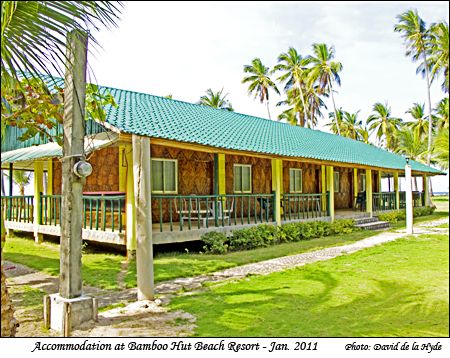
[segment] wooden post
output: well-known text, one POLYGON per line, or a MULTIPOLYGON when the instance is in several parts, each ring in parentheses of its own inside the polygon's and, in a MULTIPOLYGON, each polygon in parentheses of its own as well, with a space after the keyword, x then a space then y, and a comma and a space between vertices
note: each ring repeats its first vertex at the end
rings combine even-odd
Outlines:
POLYGON ((40 244, 43 240, 43 234, 39 234, 39 226, 42 223, 41 218, 41 197, 43 190, 43 163, 36 161, 34 163, 34 205, 33 212, 34 234, 35 242, 40 244))
POLYGON ((371 218, 373 216, 372 201, 372 170, 370 169, 366 169, 366 212, 368 212, 371 218))
POLYGON ((398 172, 394 172, 394 187, 396 202, 395 200, 396 206, 395 205, 396 210, 399 210, 400 208, 400 199, 399 182, 399 176, 398 172))
POLYGON ((423 200, 424 206, 430 206, 430 202, 431 202, 429 193, 430 195, 429 188, 429 181, 427 176, 425 175, 422 176, 423 188, 423 193, 424 197, 423 200))
POLYGON ((273 175, 272 180, 272 186, 274 190, 275 194, 275 200, 274 207, 275 215, 274 220, 278 226, 281 225, 281 200, 282 184, 281 179, 282 163, 282 159, 272 159, 271 164, 272 162, 272 171, 273 175))
POLYGON ((59 292, 62 298, 75 298, 82 295, 81 263, 82 231, 82 212, 83 208, 82 191, 85 180, 75 175, 73 169, 75 163, 84 159, 84 134, 85 112, 86 71, 87 53, 87 34, 78 31, 74 31, 68 34, 67 60, 64 95, 64 139, 62 165, 62 210, 60 252, 60 283, 59 292))
POLYGON ((125 164, 126 162, 125 157, 126 157, 125 153, 126 149, 125 146, 119 146, 119 156, 118 160, 119 160, 118 164, 119 168, 119 191, 122 192, 126 192, 127 171, 127 167, 125 164))
POLYGON ((334 197, 334 167, 332 166, 328 166, 326 167, 327 173, 327 190, 329 194, 329 201, 328 199, 329 205, 328 211, 332 222, 333 222, 335 218, 334 197))
POLYGON ((358 185, 358 170, 359 169, 355 168, 353 170, 353 189, 354 195, 353 208, 357 207, 356 206, 356 202, 358 195, 359 190, 358 185))
POLYGON ((378 192, 382 193, 382 171, 380 170, 378 170, 377 177, 377 188, 378 192))
POLYGON ((136 224, 135 226, 136 218, 135 203, 134 186, 133 163, 132 146, 127 146, 125 153, 125 157, 127 165, 126 178, 126 238, 127 254, 128 258, 132 258, 135 256, 136 248, 136 224))
POLYGON ((154 295, 153 247, 152 246, 152 221, 151 198, 151 164, 150 141, 150 137, 144 137, 133 134, 132 137, 133 157, 134 187, 136 215, 136 244, 137 276, 138 300, 148 300, 153 299, 154 295))
POLYGON ((412 177, 411 166, 407 163, 405 166, 405 178, 406 212, 406 230, 407 234, 413 234, 413 208, 412 185, 412 177))
MULTIPOLYGON (((326 194, 327 190, 326 179, 326 167, 325 165, 321 165, 321 190, 322 194, 326 194)), ((324 213, 327 209, 327 199, 325 195, 323 195, 322 198, 322 210, 324 213)))
MULTIPOLYGON (((53 162, 50 158, 47 162, 47 188, 46 195, 53 195, 53 162)), ((51 200, 47 200, 47 217, 50 218, 52 217, 52 207, 50 204, 51 200)))
POLYGON ((218 194, 221 195, 225 195, 226 193, 226 182, 225 161, 225 154, 221 153, 217 153, 218 161, 218 189, 218 194))

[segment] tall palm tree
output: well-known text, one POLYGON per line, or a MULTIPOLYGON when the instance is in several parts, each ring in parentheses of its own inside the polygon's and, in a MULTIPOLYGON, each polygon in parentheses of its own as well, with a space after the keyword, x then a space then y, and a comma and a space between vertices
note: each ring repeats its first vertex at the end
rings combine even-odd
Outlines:
POLYGON ((231 103, 225 98, 229 95, 228 94, 222 95, 223 91, 223 87, 220 91, 214 93, 210 87, 206 92, 206 95, 200 97, 200 101, 197 103, 199 104, 210 107, 220 109, 224 109, 228 111, 234 111, 234 110, 231 103))
POLYGON ((366 144, 370 144, 369 138, 370 136, 369 131, 366 124, 363 128, 362 124, 361 126, 357 128, 357 129, 359 136, 359 140, 365 143, 366 144))
POLYGON ((25 195, 25 188, 28 184, 29 186, 31 176, 30 172, 28 172, 20 170, 14 170, 13 173, 13 180, 19 188, 20 195, 23 196, 25 195))
POLYGON ((433 153, 436 160, 440 167, 445 170, 449 168, 449 130, 443 130, 438 133, 435 138, 434 143, 434 148, 433 153))
POLYGON ((269 78, 270 71, 269 67, 264 66, 259 58, 254 58, 251 65, 244 65, 244 72, 251 74, 243 78, 242 83, 249 83, 248 92, 249 96, 250 95, 255 92, 255 98, 259 96, 260 102, 263 103, 266 101, 266 103, 269 119, 271 118, 269 107, 269 90, 272 89, 278 94, 280 93, 275 83, 269 78))
POLYGON ((391 115, 391 108, 387 103, 383 104, 379 102, 374 104, 372 111, 374 112, 367 120, 367 124, 371 132, 376 132, 376 135, 380 143, 384 143, 385 148, 391 151, 395 149, 394 142, 394 136, 403 121, 399 118, 393 117, 391 115))
MULTIPOLYGON (((335 114, 337 111, 333 91, 333 84, 335 83, 340 86, 341 82, 339 74, 342 71, 343 67, 341 63, 333 60, 335 55, 335 51, 334 46, 329 47, 325 44, 321 43, 315 43, 313 46, 313 51, 314 55, 309 59, 313 65, 309 74, 309 80, 312 82, 317 82, 320 93, 330 93, 335 114)), ((338 124, 337 129, 337 133, 340 134, 340 129, 338 124)))
POLYGON ((340 129, 344 116, 344 112, 342 108, 338 108, 335 112, 331 112, 329 113, 329 117, 332 121, 330 123, 326 124, 326 126, 330 126, 332 133, 336 134, 340 134, 340 129))
MULTIPOLYGON (((69 32, 76 30, 86 30, 90 28, 94 28, 115 26, 122 5, 119 1, 115 3, 104 1, 2 1, 1 6, 1 81, 2 91, 13 88, 20 83, 19 77, 29 73, 37 77, 38 73, 51 75, 50 69, 56 69, 62 76, 66 55, 66 37, 69 32)), ((1 268, 2 336, 14 336, 16 328, 14 321, 14 314, 8 293, 2 264, 1 268), (9 324, 6 328, 3 324, 5 316, 9 324)), ((1 222, 1 240, 4 241, 5 237, 4 222, 2 217, 1 222)), ((97 43, 93 32, 88 32, 91 43, 97 43)))
POLYGON ((362 120, 358 119, 358 115, 360 111, 358 111, 354 113, 350 113, 346 111, 344 111, 343 121, 341 125, 341 135, 355 140, 360 140, 361 136, 359 130, 357 129, 361 128, 362 124, 362 120))
POLYGON ((442 129, 448 129, 449 127, 449 99, 450 98, 446 97, 440 101, 435 109, 435 111, 437 118, 437 128, 442 129))
POLYGON ((425 75, 427 88, 428 104, 428 118, 429 122, 428 133, 428 148, 427 163, 429 166, 431 159, 432 135, 433 127, 432 118, 431 97, 430 88, 431 84, 430 75, 430 66, 429 57, 431 50, 430 37, 430 32, 427 28, 425 22, 420 17, 416 9, 414 10, 409 10, 397 16, 398 22, 394 27, 394 31, 401 33, 406 45, 406 56, 411 56, 413 62, 421 61, 417 71, 425 75))
POLYGON ((433 80, 442 73, 444 76, 444 80, 441 86, 443 91, 448 94, 449 88, 449 28, 447 22, 443 21, 439 23, 432 24, 430 28, 430 32, 431 38, 430 37, 431 47, 430 56, 429 60, 431 69, 431 80, 433 80))
POLYGON ((297 93, 302 103, 301 109, 303 113, 299 113, 299 117, 300 121, 299 125, 303 127, 308 120, 308 107, 305 103, 304 89, 309 68, 307 67, 312 60, 308 57, 302 57, 294 47, 290 47, 286 53, 282 53, 278 58, 278 65, 275 66, 272 73, 279 72, 283 72, 278 78, 279 81, 286 83, 284 88, 286 92, 295 87, 296 91, 290 93, 297 93))
POLYGON ((412 116, 414 120, 410 122, 405 123, 408 127, 417 132, 418 136, 423 139, 428 135, 428 129, 429 123, 426 117, 424 108, 424 104, 415 103, 415 104, 405 112, 412 116))

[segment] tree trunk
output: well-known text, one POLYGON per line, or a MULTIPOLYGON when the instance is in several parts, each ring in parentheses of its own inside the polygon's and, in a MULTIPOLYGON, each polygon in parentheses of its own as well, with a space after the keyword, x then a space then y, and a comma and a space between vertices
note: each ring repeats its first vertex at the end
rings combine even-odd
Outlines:
MULTIPOLYGON (((427 58, 425 53, 423 54, 424 58, 426 77, 427 86, 428 106, 429 123, 428 134, 428 146, 427 161, 427 165, 430 165, 431 159, 432 136, 433 128, 432 116, 431 97, 431 93, 429 76, 429 72, 427 58)), ((431 206, 431 192, 429 196, 428 194, 428 201, 426 204, 427 206, 431 206)), ((431 188, 431 182, 430 177, 427 177, 428 183, 428 188, 431 188)))
POLYGON ((338 116, 334 99, 334 97, 331 84, 330 82, 328 85, 332 100, 335 116, 336 120, 336 124, 338 133, 338 135, 341 135, 340 130, 340 126, 338 116))
MULTIPOLYGON (((301 121, 300 124, 300 126, 304 127, 306 122, 307 122, 308 118, 308 110, 304 100, 304 97, 300 82, 297 81, 297 84, 299 88, 301 99, 303 107, 304 114, 303 125, 301 121)), ((310 118, 311 120, 311 124, 312 122, 312 118, 310 118)))
POLYGON ((269 107, 269 100, 267 100, 266 103, 268 114, 270 121, 271 119, 271 117, 269 107))

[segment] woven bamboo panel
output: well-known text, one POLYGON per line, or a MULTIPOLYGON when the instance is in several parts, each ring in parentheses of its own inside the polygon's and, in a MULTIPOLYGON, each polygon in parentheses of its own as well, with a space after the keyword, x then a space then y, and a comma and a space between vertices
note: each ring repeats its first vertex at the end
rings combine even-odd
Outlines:
POLYGON ((302 190, 304 194, 321 193, 321 179, 320 166, 318 165, 306 163, 291 161, 283 161, 283 193, 289 193, 290 189, 290 182, 289 169, 293 168, 302 170, 302 190))
POLYGON ((246 156, 226 155, 226 162, 225 166, 226 178, 226 193, 234 193, 234 164, 243 164, 252 165, 252 193, 257 194, 268 194, 272 192, 272 175, 271 160, 246 156))

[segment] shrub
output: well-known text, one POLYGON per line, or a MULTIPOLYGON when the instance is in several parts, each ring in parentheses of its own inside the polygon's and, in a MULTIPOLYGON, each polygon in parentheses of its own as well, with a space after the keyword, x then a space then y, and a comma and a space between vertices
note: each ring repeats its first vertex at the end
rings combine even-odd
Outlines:
POLYGON ((229 250, 234 251, 246 250, 260 247, 266 247, 278 243, 278 230, 276 226, 264 224, 252 227, 232 231, 229 241, 229 250))
POLYGON ((339 234, 347 234, 352 232, 356 230, 355 223, 353 219, 343 219, 339 220, 335 220, 332 224, 331 222, 330 234, 328 235, 339 234))
MULTIPOLYGON (((393 211, 385 213, 379 214, 378 217, 380 220, 385 221, 392 223, 397 223, 398 221, 402 221, 406 220, 406 210, 399 210, 397 211, 393 211)), ((436 208, 435 206, 430 206, 432 207, 422 207, 414 208, 413 211, 413 217, 417 217, 430 215, 434 212, 436 208)))
POLYGON ((225 254, 228 250, 228 246, 226 243, 228 239, 226 235, 222 233, 213 231, 203 234, 201 238, 205 245, 204 244, 203 248, 206 252, 218 254, 225 254))

